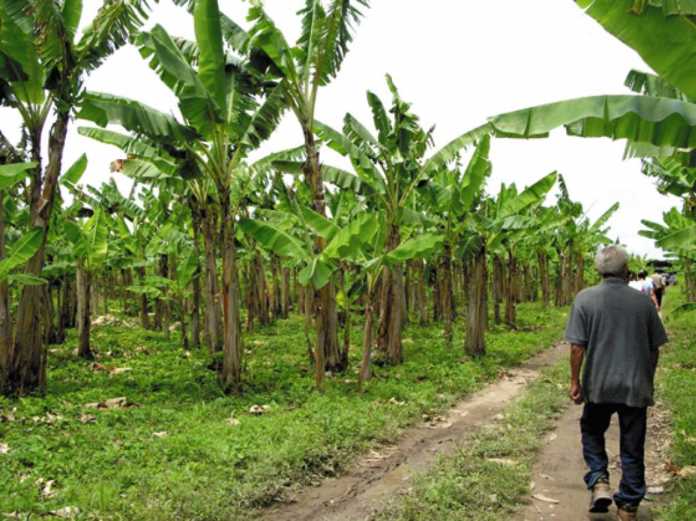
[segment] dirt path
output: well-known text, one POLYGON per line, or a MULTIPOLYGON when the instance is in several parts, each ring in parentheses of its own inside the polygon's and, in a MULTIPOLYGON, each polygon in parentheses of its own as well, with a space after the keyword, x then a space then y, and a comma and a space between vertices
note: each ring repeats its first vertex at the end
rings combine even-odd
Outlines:
POLYGON ((396 444, 371 453, 359 459, 348 471, 338 478, 326 479, 317 487, 305 489, 299 492, 292 502, 279 505, 262 513, 262 519, 277 521, 358 521, 366 519, 383 507, 386 501, 407 488, 412 477, 431 468, 440 456, 451 454, 471 436, 480 426, 494 421, 507 405, 523 391, 527 383, 538 376, 540 370, 556 362, 567 353, 567 345, 558 344, 521 366, 506 373, 504 377, 458 403, 448 414, 437 421, 420 425, 405 431, 396 444))
MULTIPOLYGON (((579 433, 579 420, 582 410, 580 406, 570 406, 560 419, 556 430, 549 435, 534 467, 532 494, 542 498, 559 501, 556 504, 532 497, 528 506, 524 508, 516 518, 516 521, 616 521, 616 517, 614 508, 607 514, 589 514, 587 510, 589 501, 589 494, 584 485, 583 476, 586 471, 581 452, 579 433)), ((668 448, 668 420, 659 405, 651 411, 646 452, 647 481, 650 492, 659 493, 669 478, 665 470, 665 460, 668 448)), ((607 437, 607 450, 610 457, 611 486, 617 487, 620 477, 618 420, 614 415, 607 437)), ((648 521, 653 519, 650 510, 650 501, 646 500, 642 505, 638 517, 639 521, 648 521)))

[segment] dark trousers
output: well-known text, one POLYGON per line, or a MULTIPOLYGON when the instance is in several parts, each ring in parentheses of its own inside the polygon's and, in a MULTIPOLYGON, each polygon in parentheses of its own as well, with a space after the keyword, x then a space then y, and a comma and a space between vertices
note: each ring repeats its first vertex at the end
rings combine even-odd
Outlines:
POLYGON ((638 506, 646 492, 644 454, 647 420, 647 408, 635 408, 620 404, 598 404, 586 403, 584 409, 581 422, 583 452, 584 458, 589 470, 584 479, 588 488, 592 488, 599 479, 609 479, 608 460, 605 448, 605 434, 610 424, 611 416, 618 412, 620 428, 620 455, 622 471, 622 477, 618 492, 614 496, 615 503, 619 506, 638 506))
POLYGON ((655 288, 654 291, 658 305, 661 309, 664 293, 664 288, 655 288))

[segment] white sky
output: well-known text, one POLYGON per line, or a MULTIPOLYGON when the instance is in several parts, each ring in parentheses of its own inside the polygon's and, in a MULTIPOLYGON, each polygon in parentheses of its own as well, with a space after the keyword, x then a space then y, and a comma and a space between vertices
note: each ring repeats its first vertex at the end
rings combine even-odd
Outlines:
MULTIPOLYGON (((388 103, 389 99, 384 74, 391 73, 404 99, 410 102, 426 128, 436 123, 436 148, 485 121, 486 117, 527 106, 581 96, 628 93, 622 82, 630 68, 649 70, 638 55, 607 33, 571 1, 539 0, 528 2, 509 0, 372 0, 373 5, 357 31, 355 41, 336 81, 320 91, 317 118, 340 129, 343 116, 348 110, 366 124, 372 122, 365 95, 367 89, 374 91, 388 103)), ((496 193, 500 182, 515 182, 521 187, 556 169, 564 175, 572 198, 583 203, 591 218, 596 218, 617 200, 622 206, 611 221, 612 237, 618 236, 634 253, 661 256, 650 240, 638 236, 641 219, 661 220, 662 212, 679 203, 677 199, 658 195, 652 181, 641 174, 639 160, 622 161, 623 142, 568 137, 560 130, 547 140, 495 140, 492 146, 493 174, 488 191, 496 193)), ((88 89, 134 98, 166 112, 177 112, 175 98, 130 45, 117 53, 87 80, 88 89)), ((76 134, 77 121, 69 134, 64 163, 66 169, 83 151, 89 155, 89 169, 83 181, 97 185, 109 178, 109 162, 122 155, 117 149, 99 144, 76 134)), ((192 17, 166 0, 154 9, 151 23, 160 23, 173 34, 193 38, 192 17)), ((299 31, 296 14, 303 0, 266 0, 266 9, 292 42, 299 31)), ((301 135, 294 119, 289 114, 262 152, 301 144, 301 135)), ((219 0, 224 11, 243 26, 247 4, 239 0, 219 0)), ((0 128, 9 135, 16 135, 16 120, 3 110, 0 128)), ((83 22, 90 20, 102 1, 86 1, 83 22)), ((125 187, 129 183, 124 179, 117 179, 125 187)))

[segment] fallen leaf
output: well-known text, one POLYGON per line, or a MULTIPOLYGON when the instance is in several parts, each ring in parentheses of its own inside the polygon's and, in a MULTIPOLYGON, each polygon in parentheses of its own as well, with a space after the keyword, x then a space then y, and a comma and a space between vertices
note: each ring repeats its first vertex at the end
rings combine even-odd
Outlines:
POLYGON ((8 445, 4 443, 0 442, 0 455, 4 454, 8 454, 10 450, 9 445, 8 445))
POLYGON ((261 415, 269 411, 270 410, 270 406, 266 405, 254 405, 249 408, 249 413, 253 415, 261 415))
POLYGON ((552 442, 558 438, 558 435, 555 433, 551 433, 548 437, 548 442, 552 442))
POLYGON ((499 458, 488 458, 487 461, 489 462, 496 463, 501 465, 512 466, 516 465, 519 463, 516 461, 511 459, 499 458))
POLYGON ((560 502, 559 500, 545 496, 541 494, 536 494, 531 497, 533 498, 539 501, 540 501, 551 504, 559 504, 560 502))
POLYGON ((391 399, 390 397, 389 403, 394 405, 401 406, 405 405, 405 403, 407 402, 398 400, 394 397, 392 397, 391 399))
POLYGON ((88 403, 84 405, 85 408, 100 409, 107 409, 124 408, 133 406, 133 404, 128 402, 127 397, 118 397, 99 402, 88 403))
POLYGON ((232 416, 233 417, 228 418, 226 421, 227 424, 234 427, 238 426, 241 424, 240 420, 232 416))
POLYGON ((81 414, 80 418, 80 422, 84 424, 97 422, 96 421, 96 416, 88 414, 81 414))
POLYGON ((68 506, 57 510, 51 511, 50 514, 57 517, 64 519, 74 519, 78 515, 80 511, 77 507, 68 506))
POLYGON ((679 470, 678 475, 683 478, 687 478, 689 477, 696 476, 696 466, 686 466, 679 470))
POLYGON ((158 431, 160 432, 155 432, 154 431, 153 436, 159 438, 163 438, 168 436, 168 432, 166 431, 158 431))
POLYGON ((6 412, 0 413, 0 422, 5 422, 9 423, 15 421, 16 417, 15 418, 16 408, 13 408, 13 409, 6 412))
POLYGON ((121 374, 132 371, 133 369, 129 367, 122 367, 120 368, 113 368, 109 370, 109 375, 113 376, 121 374))
POLYGON ((54 489, 55 480, 46 480, 43 478, 39 478, 36 482, 40 489, 40 494, 43 499, 50 499, 55 497, 56 493, 54 489))

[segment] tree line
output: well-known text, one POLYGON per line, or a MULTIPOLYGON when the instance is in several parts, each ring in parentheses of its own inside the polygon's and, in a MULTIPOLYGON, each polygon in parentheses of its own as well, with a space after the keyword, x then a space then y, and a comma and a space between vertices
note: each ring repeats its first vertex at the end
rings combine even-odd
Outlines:
MULTIPOLYGON (((664 225, 646 223, 659 243, 682 259, 693 292, 694 179, 690 161, 696 112, 678 78, 645 76, 636 95, 583 98, 502 114, 436 150, 432 135, 387 75, 390 100, 366 93, 373 120, 366 125, 347 113, 339 130, 322 123, 314 114, 321 89, 337 77, 357 26, 369 7, 366 0, 307 0, 298 17, 303 31, 291 45, 258 1, 251 4, 244 28, 223 13, 216 0, 174 0, 191 12, 195 41, 173 37, 161 25, 142 31, 150 9, 147 1, 108 0, 80 34, 81 0, 0 0, 0 101, 22 117, 22 140, 15 145, 0 133, 0 387, 8 394, 23 394, 45 388, 47 343, 64 341, 66 328, 78 326, 80 357, 91 358, 90 329, 94 313, 114 307, 139 318, 143 327, 169 332, 176 325, 184 347, 207 345, 224 390, 239 393, 243 380, 243 332, 296 312, 304 316, 308 356, 319 388, 326 373, 347 370, 352 322, 361 315, 364 329, 360 383, 368 379, 375 359, 394 365, 403 362, 402 331, 407 321, 442 321, 445 343, 452 345, 454 320, 461 320, 466 332, 463 349, 472 356, 483 356, 488 320, 516 327, 516 304, 532 299, 564 306, 585 283, 587 258, 607 239, 605 227, 617 204, 592 223, 568 193, 562 176, 554 171, 523 190, 510 183, 489 194, 491 137, 542 137, 559 125, 575 136, 627 139, 629 149, 645 157, 644 172, 660 178, 659 189, 673 193, 670 182, 684 178, 685 210, 664 225), (114 51, 130 41, 178 100, 178 115, 165 114, 136 100, 85 90, 83 81, 114 51), (112 163, 112 170, 133 179, 133 190, 123 195, 112 180, 98 188, 79 184, 88 166, 85 155, 67 169, 62 164, 66 133, 77 119, 80 134, 120 149, 124 156, 112 163), (287 113, 299 123, 298 147, 250 159, 287 113), (329 147, 349 160, 349 171, 321 160, 322 147, 329 147), (557 183, 561 190, 554 205, 543 204, 557 183), (44 129, 48 127, 48 151, 42 151, 44 129), (122 133, 105 128, 112 123, 122 126, 122 133), (675 172, 665 161, 678 161, 675 172)), ((643 6, 623 15, 629 22, 672 23, 680 12, 648 17, 643 6)), ((587 12, 603 23, 612 23, 610 2, 594 2, 587 12)))

